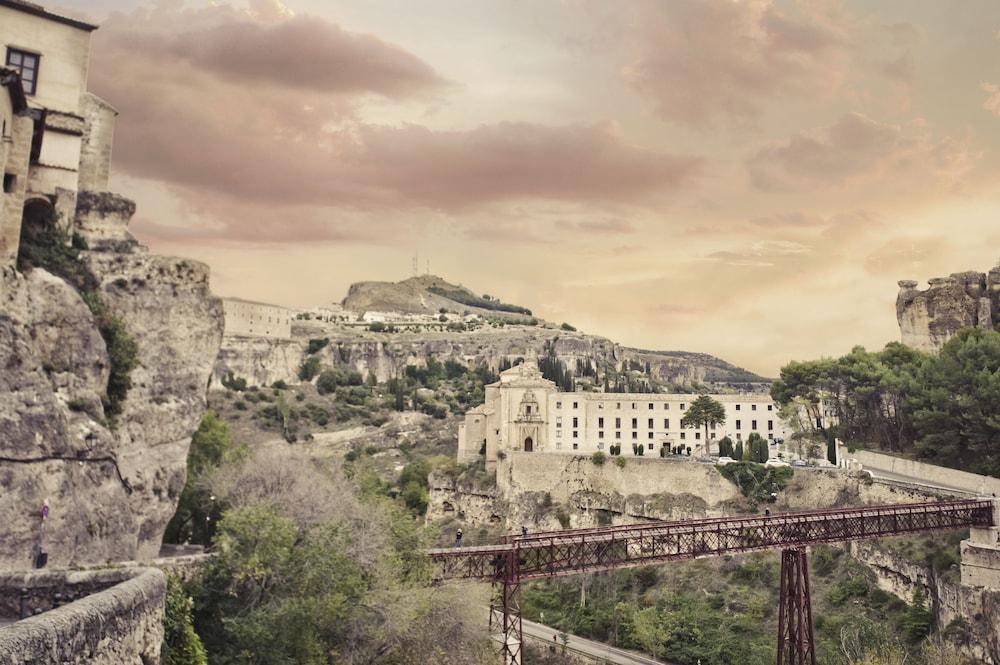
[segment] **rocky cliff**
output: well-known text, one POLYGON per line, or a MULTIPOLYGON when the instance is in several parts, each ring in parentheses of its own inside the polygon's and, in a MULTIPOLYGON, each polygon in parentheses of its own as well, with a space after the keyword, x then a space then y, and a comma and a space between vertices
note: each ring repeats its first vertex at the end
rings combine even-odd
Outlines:
POLYGON ((688 386, 708 384, 718 387, 762 388, 767 386, 767 380, 708 354, 671 351, 661 352, 624 347, 605 338, 542 327, 509 325, 502 328, 485 327, 465 332, 440 332, 436 331, 376 333, 357 328, 293 325, 293 339, 285 340, 232 336, 224 338, 212 380, 216 384, 228 373, 245 378, 253 385, 268 385, 278 380, 296 383, 298 367, 304 359, 309 338, 327 337, 331 343, 317 354, 324 364, 346 363, 365 375, 372 371, 380 382, 401 375, 407 365, 424 366, 431 357, 441 362, 450 359, 459 361, 471 367, 485 365, 497 371, 502 361, 512 361, 530 355, 541 357, 551 352, 570 369, 575 369, 579 360, 600 367, 616 367, 631 361, 642 367, 643 374, 665 385, 688 386))
POLYGON ((906 345, 925 351, 936 351, 961 328, 975 326, 990 328, 1000 321, 1000 264, 987 273, 973 272, 954 273, 948 277, 929 279, 929 289, 919 290, 917 281, 903 280, 898 283, 900 288, 896 305, 897 319, 900 327, 901 341, 906 345))
POLYGON ((115 195, 83 193, 74 228, 90 248, 79 253, 79 260, 97 280, 89 298, 99 297, 108 318, 119 321, 137 346, 138 365, 131 372, 131 386, 112 419, 106 411, 111 361, 99 322, 75 287, 41 268, 4 271, 0 277, 0 479, 0 521, 5 527, 0 544, 0 569, 28 569, 38 547, 48 552, 50 567, 154 557, 185 480, 186 457, 191 436, 205 408, 205 392, 222 336, 222 303, 210 294, 207 267, 193 261, 151 255, 125 231, 135 205, 115 195), (51 508, 44 524, 39 512, 46 498, 51 508))

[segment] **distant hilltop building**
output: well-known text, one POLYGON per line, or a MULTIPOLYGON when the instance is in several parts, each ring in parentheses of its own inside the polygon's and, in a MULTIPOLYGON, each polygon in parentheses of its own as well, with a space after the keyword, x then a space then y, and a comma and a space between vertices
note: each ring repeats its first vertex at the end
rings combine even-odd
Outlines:
MULTIPOLYGON (((485 386, 485 404, 469 410, 459 428, 458 462, 476 461, 483 450, 487 465, 493 465, 505 451, 590 454, 597 451, 608 451, 611 445, 621 445, 623 454, 632 455, 633 444, 644 446, 646 455, 656 456, 661 445, 691 447, 695 454, 705 452, 704 430, 681 427, 687 406, 698 396, 692 394, 559 392, 554 383, 544 378, 536 363, 529 360, 501 373, 499 382, 485 386)), ((725 424, 709 429, 709 443, 728 435, 734 442, 745 440, 753 431, 770 440, 787 437, 787 425, 779 418, 778 408, 766 393, 711 395, 726 408, 725 424)))
POLYGON ((936 352, 961 328, 973 326, 991 328, 1000 321, 1000 263, 987 273, 971 271, 952 274, 948 277, 929 279, 929 289, 919 290, 917 281, 903 280, 898 282, 900 289, 897 299, 896 308, 902 343, 913 348, 928 352, 936 352))
POLYGON ((287 308, 276 305, 245 300, 237 298, 225 298, 223 304, 225 321, 224 336, 235 336, 264 337, 282 339, 291 339, 291 328, 292 312, 287 308))
POLYGON ((34 224, 54 219, 67 233, 71 230, 77 211, 79 194, 83 192, 104 192, 107 188, 114 127, 117 110, 87 90, 90 38, 96 26, 50 12, 35 4, 18 0, 0 0, 0 46, 3 50, 0 66, 0 170, 4 176, 0 197, 0 268, 16 263, 22 224, 34 224))

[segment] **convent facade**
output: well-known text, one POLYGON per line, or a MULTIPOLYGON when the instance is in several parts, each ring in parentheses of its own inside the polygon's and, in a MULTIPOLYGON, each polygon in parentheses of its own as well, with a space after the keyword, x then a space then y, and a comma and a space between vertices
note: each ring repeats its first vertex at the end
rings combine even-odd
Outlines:
POLYGON ((789 433, 788 425, 780 419, 777 406, 767 394, 716 394, 710 396, 724 405, 726 413, 725 423, 709 428, 706 441, 704 428, 685 428, 680 425, 688 407, 697 395, 685 394, 575 392, 559 392, 553 382, 544 378, 536 363, 529 360, 501 373, 499 381, 486 386, 484 404, 469 410, 459 428, 458 462, 473 462, 483 453, 488 465, 493 465, 504 451, 591 454, 597 451, 608 452, 611 445, 620 445, 622 455, 633 455, 634 446, 642 446, 646 455, 658 455, 662 445, 691 447, 694 455, 718 453, 717 441, 727 435, 735 442, 745 441, 753 431, 766 439, 785 438, 789 433))

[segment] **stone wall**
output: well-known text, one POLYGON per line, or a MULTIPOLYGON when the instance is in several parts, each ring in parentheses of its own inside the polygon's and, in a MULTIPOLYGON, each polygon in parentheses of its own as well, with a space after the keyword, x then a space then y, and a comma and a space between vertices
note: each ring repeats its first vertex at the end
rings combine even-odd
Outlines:
POLYGON ((78 188, 82 191, 105 191, 108 186, 109 175, 115 123, 118 113, 110 104, 90 92, 81 95, 81 113, 85 119, 80 156, 78 188))
POLYGON ((848 451, 846 447, 841 446, 839 458, 847 460, 853 459, 860 463, 863 469, 892 473, 912 478, 916 482, 924 482, 931 485, 939 485, 974 494, 989 496, 993 495, 1000 496, 1000 479, 971 473, 870 451, 862 450, 848 451))
MULTIPOLYGON (((456 516, 470 524, 499 524, 515 529, 522 525, 545 529, 560 529, 559 511, 569 518, 570 527, 588 527, 600 524, 625 524, 639 521, 723 516, 747 511, 746 501, 735 485, 723 477, 715 466, 686 460, 626 457, 624 467, 618 467, 610 457, 600 466, 594 464, 589 456, 512 452, 498 463, 496 488, 479 488, 456 483, 442 476, 432 476, 428 517, 433 520, 456 516)), ((929 493, 873 482, 865 474, 797 467, 793 476, 770 509, 784 511, 926 501, 929 493)))
POLYGON ((18 594, 22 586, 50 591, 57 587, 74 594, 103 589, 70 603, 0 628, 0 661, 6 665, 115 665, 129 664, 158 665, 163 637, 163 620, 166 585, 165 575, 157 569, 127 569, 122 570, 57 573, 50 572, 0 576, 0 598, 18 594))

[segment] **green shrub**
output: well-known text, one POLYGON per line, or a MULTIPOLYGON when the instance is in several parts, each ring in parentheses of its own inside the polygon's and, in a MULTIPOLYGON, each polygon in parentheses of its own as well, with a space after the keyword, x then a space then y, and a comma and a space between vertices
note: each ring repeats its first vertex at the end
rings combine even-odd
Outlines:
POLYGON ((328 345, 330 341, 329 338, 322 338, 320 339, 309 339, 307 347, 307 354, 311 355, 317 353, 328 345))
POLYGON ((619 468, 624 468, 626 465, 625 457, 617 456, 614 459, 614 464, 619 468))
POLYGON ((867 580, 862 576, 854 576, 849 578, 839 581, 833 585, 828 594, 828 599, 831 604, 836 605, 840 605, 852 598, 862 597, 868 594, 869 590, 869 585, 867 580))
POLYGON ((572 325, 568 323, 565 322, 561 324, 560 328, 565 331, 577 332, 577 328, 572 325))
POLYGON ((241 392, 247 390, 247 382, 245 378, 237 377, 231 372, 227 372, 221 379, 221 384, 227 389, 233 391, 241 392))
POLYGON ((187 594, 180 579, 175 574, 168 574, 163 623, 164 635, 161 650, 161 661, 163 665, 208 665, 207 652, 193 626, 193 601, 187 594))
POLYGON ((235 409, 242 411, 248 410, 247 403, 242 400, 237 400, 233 405, 235 409))
POLYGON ((276 390, 285 390, 289 387, 287 383, 283 380, 278 380, 273 382, 271 387, 276 390))
POLYGON ((321 367, 320 359, 318 357, 312 356, 303 361, 299 368, 298 375, 299 379, 306 382, 310 381, 319 374, 321 367))
POLYGON ((556 512, 555 516, 558 521, 563 529, 569 528, 570 524, 570 518, 568 514, 561 510, 556 512))
POLYGON ((603 451, 597 451, 592 454, 591 459, 592 463, 598 466, 603 466, 607 458, 607 457, 603 451))

